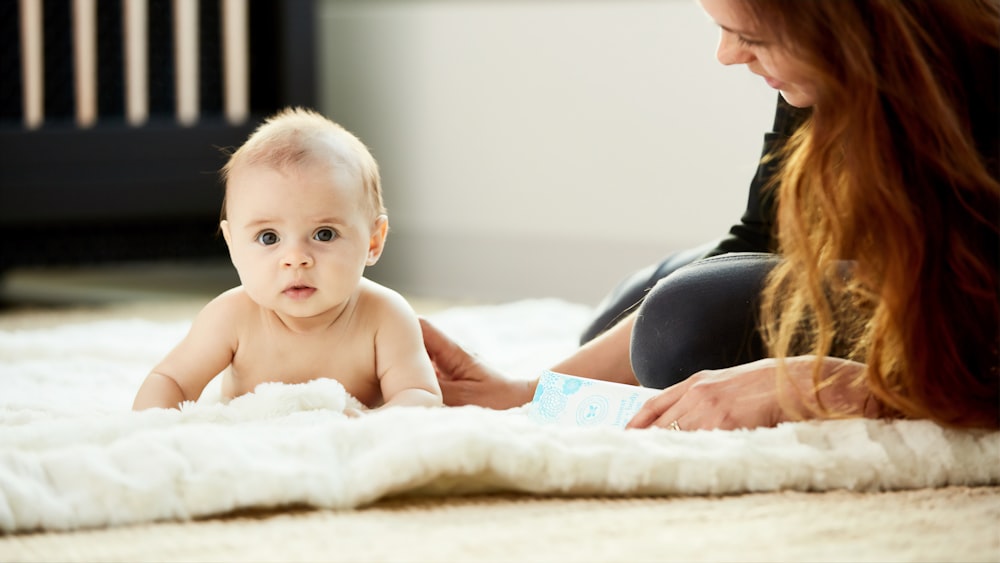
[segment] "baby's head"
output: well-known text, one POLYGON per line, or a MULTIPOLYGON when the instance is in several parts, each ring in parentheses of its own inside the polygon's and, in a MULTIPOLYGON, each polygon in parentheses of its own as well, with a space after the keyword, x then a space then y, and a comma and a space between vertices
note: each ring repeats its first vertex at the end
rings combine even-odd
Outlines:
POLYGON ((383 251, 388 225, 382 198, 377 163, 363 143, 348 131, 317 113, 301 109, 287 109, 266 120, 230 158, 222 171, 226 191, 220 226, 245 291, 259 305, 297 316, 313 316, 338 308, 354 293, 366 267, 376 263, 383 251))
POLYGON ((338 124, 312 110, 299 108, 286 108, 265 120, 238 150, 233 153, 221 171, 225 192, 221 214, 223 221, 227 216, 227 205, 230 197, 229 178, 236 169, 253 166, 266 166, 279 171, 300 170, 314 166, 325 167, 327 171, 340 173, 360 182, 366 210, 373 220, 386 213, 383 200, 378 165, 366 146, 354 135, 338 124))

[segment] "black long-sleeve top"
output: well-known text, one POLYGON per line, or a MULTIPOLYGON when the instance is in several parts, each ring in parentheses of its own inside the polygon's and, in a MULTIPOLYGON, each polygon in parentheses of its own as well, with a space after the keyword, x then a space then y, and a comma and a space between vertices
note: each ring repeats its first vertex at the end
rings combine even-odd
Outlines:
POLYGON ((775 215, 775 203, 772 190, 765 189, 779 169, 781 161, 774 157, 783 144, 809 114, 811 110, 792 107, 779 95, 773 128, 771 132, 765 134, 762 158, 750 186, 747 207, 739 223, 733 226, 726 237, 720 240, 718 244, 704 256, 708 257, 733 252, 776 252, 776 244, 773 231, 775 215))

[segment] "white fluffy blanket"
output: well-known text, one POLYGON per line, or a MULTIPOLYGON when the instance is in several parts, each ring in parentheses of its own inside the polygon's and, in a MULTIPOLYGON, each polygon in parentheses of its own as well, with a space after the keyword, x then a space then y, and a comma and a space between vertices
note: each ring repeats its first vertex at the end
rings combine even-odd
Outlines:
MULTIPOLYGON (((297 386, 268 385, 225 406, 206 398, 179 411, 129 412, 134 393, 148 369, 185 333, 188 324, 125 320, 64 324, 56 328, 0 331, 0 532, 40 529, 67 529, 208 516, 243 508, 303 505, 348 509, 398 494, 453 494, 504 490, 551 494, 646 495, 719 494, 782 490, 877 490, 1000 483, 1000 433, 952 431, 926 422, 848 421, 786 424, 772 429, 725 432, 626 431, 610 428, 565 428, 537 425, 520 409, 493 411, 472 407, 431 409, 403 408, 378 411, 355 420, 341 414, 349 399, 340 385, 328 379, 297 386)), ((431 316, 440 325, 490 362, 526 375, 535 374, 570 350, 589 309, 556 300, 536 300, 498 306, 455 308, 431 316)))

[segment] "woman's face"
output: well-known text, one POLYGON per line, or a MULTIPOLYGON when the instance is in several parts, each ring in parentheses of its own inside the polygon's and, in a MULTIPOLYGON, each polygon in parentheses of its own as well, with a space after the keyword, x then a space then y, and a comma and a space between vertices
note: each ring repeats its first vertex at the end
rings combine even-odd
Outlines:
POLYGON ((789 104, 798 107, 811 107, 816 101, 815 89, 806 76, 805 67, 792 56, 788 49, 778 43, 763 30, 756 29, 751 18, 743 11, 740 0, 698 0, 703 9, 721 29, 717 55, 718 60, 724 65, 745 64, 751 72, 762 77, 768 85, 777 90, 789 104))

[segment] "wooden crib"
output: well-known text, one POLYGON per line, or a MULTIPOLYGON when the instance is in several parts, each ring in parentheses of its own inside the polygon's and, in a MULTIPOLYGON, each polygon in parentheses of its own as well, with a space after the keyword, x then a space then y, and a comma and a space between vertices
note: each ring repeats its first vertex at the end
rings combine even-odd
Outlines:
POLYGON ((0 272, 18 266, 221 256, 225 249, 215 233, 222 194, 216 170, 224 163, 224 148, 238 146, 266 114, 286 105, 312 106, 315 98, 313 0, 13 0, 0 2, 0 272))

